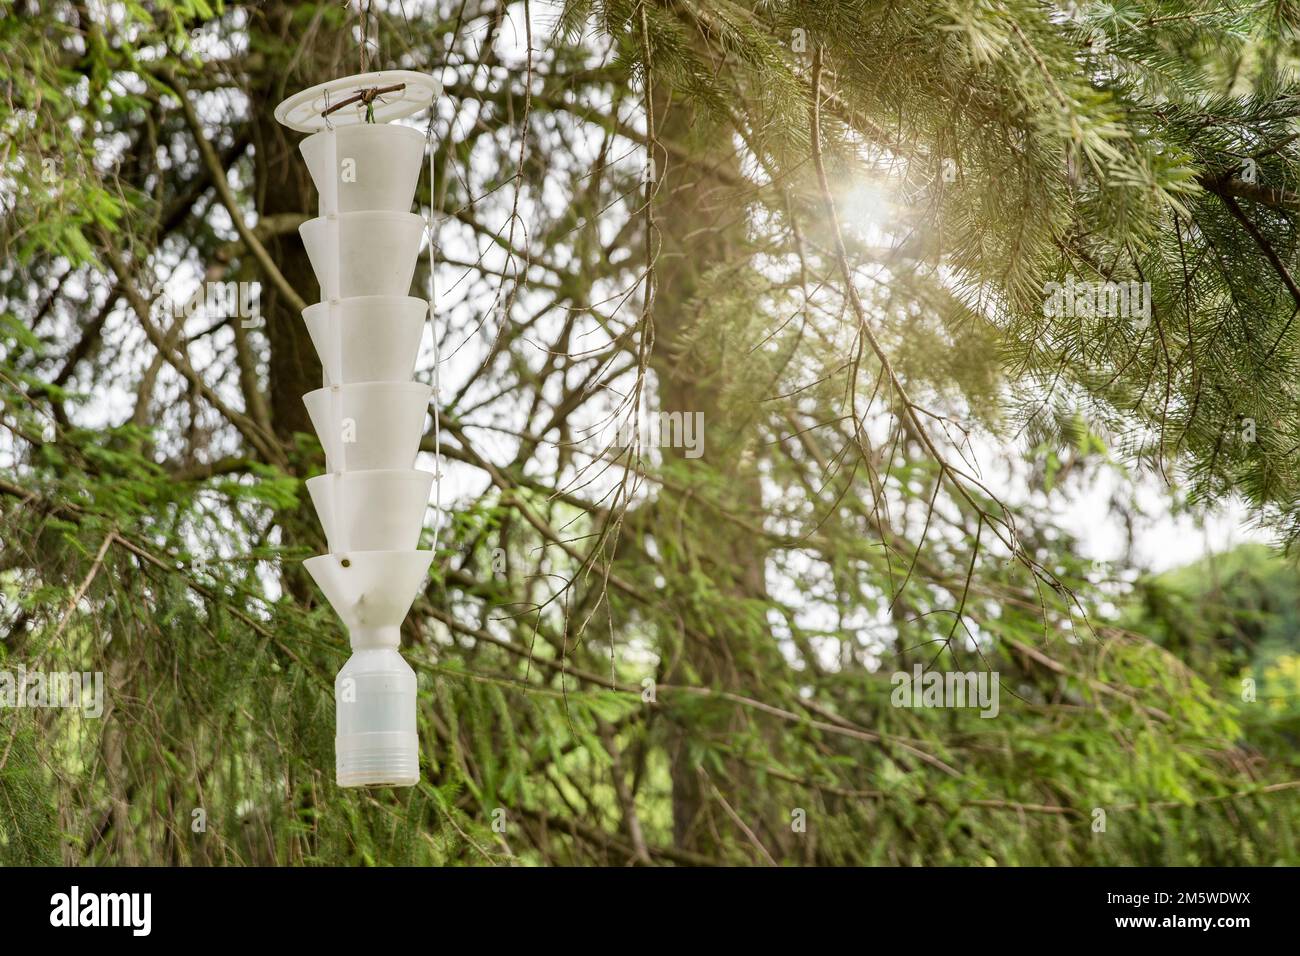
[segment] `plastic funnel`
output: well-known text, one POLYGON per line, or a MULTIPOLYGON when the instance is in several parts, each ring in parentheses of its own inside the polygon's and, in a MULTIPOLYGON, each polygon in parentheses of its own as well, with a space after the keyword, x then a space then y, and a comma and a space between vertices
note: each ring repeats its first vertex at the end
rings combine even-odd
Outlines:
POLYGON ((423 299, 405 296, 364 296, 340 300, 331 311, 328 303, 317 303, 304 310, 303 315, 323 368, 325 385, 378 381, 409 381, 412 377, 428 312, 428 303, 423 299))
POLYGON ((336 270, 339 298, 374 295, 405 296, 409 292, 426 222, 420 216, 410 213, 382 211, 359 211, 338 213, 338 254, 332 253, 326 230, 328 220, 321 216, 300 224, 299 231, 322 291, 322 299, 328 298, 331 277, 326 270, 336 270))
MULTIPOLYGON (((337 185, 339 212, 370 210, 410 212, 425 153, 425 135, 413 128, 386 124, 362 124, 335 128, 337 169, 333 171, 337 185)), ((317 133, 303 140, 299 146, 319 194, 324 192, 322 185, 330 174, 326 133, 317 133)))
POLYGON ((413 467, 424 431, 424 423, 432 390, 430 386, 412 382, 371 382, 332 386, 312 391, 303 398, 325 453, 327 472, 340 472, 385 469, 409 470, 413 467))
POLYGON ((304 566, 322 591, 349 631, 353 648, 374 647, 397 647, 399 643, 399 628, 426 577, 433 558, 433 551, 360 551, 341 554, 328 554, 305 559, 304 566))
POLYGON ((308 480, 306 484, 317 513, 325 530, 330 552, 414 550, 418 545, 433 479, 432 473, 413 469, 360 471, 321 475, 308 480))

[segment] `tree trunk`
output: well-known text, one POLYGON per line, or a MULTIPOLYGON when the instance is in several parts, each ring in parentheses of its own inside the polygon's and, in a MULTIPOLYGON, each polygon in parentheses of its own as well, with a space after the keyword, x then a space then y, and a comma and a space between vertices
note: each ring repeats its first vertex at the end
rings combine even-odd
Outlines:
MULTIPOLYGON (((687 354, 686 338, 696 326, 701 281, 712 266, 732 261, 744 239, 745 226, 723 180, 739 174, 739 161, 725 134, 713 138, 722 145, 690 165, 676 164, 663 169, 654 211, 663 242, 657 261, 657 293, 654 312, 656 338, 652 363, 658 382, 658 409, 648 403, 645 411, 703 415, 703 455, 688 460, 682 448, 662 448, 665 463, 674 456, 683 462, 678 471, 695 489, 684 495, 664 488, 655 515, 656 541, 673 541, 682 558, 706 574, 724 602, 765 597, 765 554, 751 536, 718 516, 708 499, 732 511, 756 514, 763 500, 758 476, 746 451, 753 437, 719 405, 719 362, 710 354, 687 354), (716 475, 720 495, 695 479, 703 473, 716 475), (707 532, 681 535, 682 528, 707 527, 707 532)), ((661 655, 676 662, 663 680, 734 691, 742 687, 742 661, 757 648, 742 619, 680 602, 683 630, 665 626, 661 639, 661 655)), ((712 856, 720 855, 718 836, 736 829, 717 805, 693 751, 693 743, 706 743, 706 734, 694 726, 676 725, 669 742, 674 840, 678 848, 712 856)), ((661 96, 655 112, 664 117, 658 135, 679 142, 689 137, 695 118, 685 105, 668 105, 661 96)), ((738 795, 744 791, 745 772, 739 764, 728 763, 722 791, 738 795)), ((739 712, 728 717, 726 726, 711 728, 715 736, 741 730, 739 712)))

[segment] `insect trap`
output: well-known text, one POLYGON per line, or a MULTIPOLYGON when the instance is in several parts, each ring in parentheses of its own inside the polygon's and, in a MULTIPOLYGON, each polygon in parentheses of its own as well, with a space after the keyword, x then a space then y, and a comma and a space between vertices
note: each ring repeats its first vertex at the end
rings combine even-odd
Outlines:
POLYGON ((299 228, 320 288, 320 301, 302 312, 323 369, 323 387, 303 397, 325 453, 326 473, 307 481, 308 492, 325 532, 329 553, 308 559, 304 565, 348 629, 352 655, 336 678, 336 777, 340 787, 411 786, 419 781, 419 750, 416 726, 416 676, 399 652, 400 628, 429 572, 434 552, 417 548, 436 474, 414 468, 437 380, 436 333, 433 386, 413 380, 415 366, 432 301, 408 295, 426 226, 430 228, 430 288, 432 292, 433 223, 410 211, 426 152, 427 134, 392 122, 431 107, 441 87, 433 78, 409 71, 382 71, 337 79, 293 95, 275 109, 278 122, 308 135, 299 146, 319 194, 319 214, 299 228))

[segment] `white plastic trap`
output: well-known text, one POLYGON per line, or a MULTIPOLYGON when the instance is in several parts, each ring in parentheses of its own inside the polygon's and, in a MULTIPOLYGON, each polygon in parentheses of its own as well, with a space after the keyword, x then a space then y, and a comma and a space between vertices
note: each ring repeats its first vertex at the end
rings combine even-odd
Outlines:
POLYGON ((411 210, 428 138, 417 130, 387 123, 430 107, 441 88, 433 78, 409 71, 381 71, 333 80, 287 98, 274 112, 279 123, 311 135, 299 145, 320 197, 319 215, 299 228, 320 287, 321 300, 302 313, 323 366, 324 387, 303 397, 326 454, 327 473, 306 483, 325 531, 330 553, 307 560, 304 565, 348 629, 353 654, 336 679, 336 776, 340 786, 412 786, 419 780, 415 674, 398 652, 401 624, 427 578, 434 552, 416 550, 436 475, 414 468, 434 388, 412 380, 430 301, 408 295, 426 223, 411 210))

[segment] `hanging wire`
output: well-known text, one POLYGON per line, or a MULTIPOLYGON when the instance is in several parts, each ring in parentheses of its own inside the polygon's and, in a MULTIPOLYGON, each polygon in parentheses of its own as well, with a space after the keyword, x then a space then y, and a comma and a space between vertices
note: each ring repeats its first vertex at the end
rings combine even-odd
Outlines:
POLYGON ((433 146, 437 96, 430 103, 428 124, 426 130, 426 148, 428 155, 429 185, 429 216, 428 223, 429 245, 429 272, 428 289, 430 326, 432 334, 432 373, 431 377, 434 432, 434 456, 435 522, 432 545, 436 560, 439 538, 443 523, 442 493, 443 461, 441 450, 440 417, 441 394, 440 381, 440 349, 437 322, 436 254, 437 250, 437 216, 434 174, 435 170, 435 153, 433 146))
MULTIPOLYGON (((429 274, 428 287, 430 324, 432 335, 432 370, 431 379, 433 403, 435 475, 435 523, 432 546, 436 556, 440 534, 444 520, 442 502, 443 459, 441 449, 440 417, 441 397, 441 358, 437 322, 436 256, 438 249, 439 222, 435 178, 434 124, 435 125, 438 94, 441 90, 440 78, 429 107, 429 115, 426 131, 426 150, 428 154, 429 190, 429 274)), ((460 27, 459 21, 447 44, 438 74, 445 70, 460 27)), ((404 4, 399 0, 399 9, 406 20, 404 4)))
MULTIPOLYGON (((432 148, 436 110, 436 94, 430 105, 425 139, 428 157, 430 205, 426 223, 429 245, 429 269, 428 292, 429 320, 432 336, 433 366, 431 376, 434 428, 434 480, 436 513, 432 548, 436 555, 443 520, 442 497, 443 459, 441 448, 440 404, 441 400, 440 371, 441 359, 436 317, 437 292, 436 281, 437 223, 434 177, 435 154, 432 148)), ((391 86, 363 89, 333 105, 329 102, 329 90, 325 89, 325 108, 321 114, 328 129, 334 129, 329 115, 353 102, 365 108, 365 122, 374 122, 374 100, 389 92, 399 92, 405 89, 405 83, 391 86)), ((369 72, 369 40, 372 2, 357 2, 361 37, 359 54, 361 74, 369 72)), ((375 20, 376 42, 378 46, 378 20, 375 20)), ((444 67, 451 48, 444 55, 444 67)))

